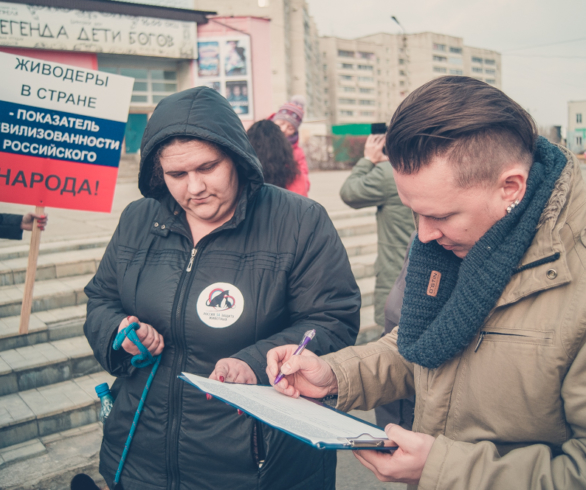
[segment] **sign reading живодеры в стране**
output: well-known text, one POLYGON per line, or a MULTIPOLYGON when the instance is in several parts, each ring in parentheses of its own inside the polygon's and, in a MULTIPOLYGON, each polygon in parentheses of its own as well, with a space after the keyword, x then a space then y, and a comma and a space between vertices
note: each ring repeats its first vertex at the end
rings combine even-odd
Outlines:
POLYGON ((196 59, 196 23, 163 19, 97 12, 0 2, 0 44, 4 46, 71 51, 76 51, 162 57, 184 59, 196 59))
POLYGON ((110 212, 113 200, 122 144, 134 80, 127 77, 0 52, 0 72, 4 75, 0 88, 0 201, 79 210, 110 212))

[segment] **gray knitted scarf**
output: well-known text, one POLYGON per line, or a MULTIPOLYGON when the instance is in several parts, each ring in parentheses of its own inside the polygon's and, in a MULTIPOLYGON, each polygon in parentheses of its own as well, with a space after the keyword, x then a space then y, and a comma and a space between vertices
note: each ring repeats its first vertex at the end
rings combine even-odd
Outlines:
POLYGON ((505 288, 536 233, 537 224, 558 179, 567 162, 566 158, 560 150, 543 138, 539 138, 524 197, 512 212, 494 224, 472 248, 463 260, 438 245, 436 241, 424 244, 416 237, 411 248, 398 336, 399 353, 407 360, 427 368, 436 368, 454 357, 469 345, 505 288), (432 277, 433 271, 441 273, 439 284, 432 277))

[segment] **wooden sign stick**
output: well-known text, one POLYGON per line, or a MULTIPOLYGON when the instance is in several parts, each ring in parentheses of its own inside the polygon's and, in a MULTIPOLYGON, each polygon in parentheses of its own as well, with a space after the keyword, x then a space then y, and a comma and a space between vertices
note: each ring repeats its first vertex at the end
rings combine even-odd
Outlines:
MULTIPOLYGON (((27 269, 25 279, 25 283, 24 294, 22 304, 19 331, 20 336, 28 333, 29 324, 32 306, 33 296, 33 292, 37 266, 41 236, 41 231, 37 224, 37 220, 34 218, 30 245, 27 269)), ((44 206, 36 206, 35 211, 35 215, 44 215, 44 206)))

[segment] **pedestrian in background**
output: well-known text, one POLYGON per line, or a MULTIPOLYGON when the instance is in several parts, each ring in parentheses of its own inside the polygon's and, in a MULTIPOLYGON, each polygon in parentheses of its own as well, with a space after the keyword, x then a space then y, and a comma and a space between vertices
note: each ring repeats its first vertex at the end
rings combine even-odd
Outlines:
POLYGON ((305 193, 299 192, 301 194, 306 196, 310 188, 309 173, 306 158, 303 150, 299 145, 299 128, 302 122, 304 115, 304 110, 305 100, 303 96, 295 95, 290 101, 281 106, 277 112, 269 118, 271 120, 280 127, 282 131, 292 145, 293 154, 305 184, 305 193))
POLYGON ((388 158, 383 152, 385 141, 385 134, 371 135, 367 138, 363 158, 359 160, 340 190, 340 196, 346 204, 356 209, 372 206, 377 206, 376 216, 378 245, 375 266, 376 281, 375 288, 375 321, 381 328, 385 326, 384 308, 387 297, 401 270, 410 236, 414 229, 413 215, 410 209, 403 205, 399 197, 393 174, 393 170, 388 158))
POLYGON ((8 214, 0 213, 0 239, 4 239, 21 240, 23 235, 23 230, 32 231, 34 220, 37 219, 37 225, 43 232, 48 220, 46 215, 39 215, 32 213, 28 213, 24 215, 8 214))
POLYGON ((294 157, 291 145, 282 131, 275 123, 269 120, 261 120, 252 125, 247 132, 250 141, 262 165, 265 183, 272 184, 307 197, 307 191, 306 180, 301 173, 294 157))
MULTIPOLYGON (((376 277, 374 302, 376 323, 385 328, 384 333, 389 333, 397 323, 385 320, 385 303, 401 271, 410 237, 415 227, 411 210, 403 205, 399 197, 393 175, 393 170, 388 158, 383 151, 385 140, 385 134, 378 134, 368 136, 365 146, 364 157, 357 162, 341 189, 340 196, 346 204, 356 209, 377 205, 376 213, 378 242, 375 270, 376 277)), ((414 397, 411 396, 377 408, 375 412, 378 426, 384 427, 391 422, 409 430, 413 423, 414 397)), ((392 302, 392 313, 399 318, 402 300, 402 292, 398 301, 392 302)))

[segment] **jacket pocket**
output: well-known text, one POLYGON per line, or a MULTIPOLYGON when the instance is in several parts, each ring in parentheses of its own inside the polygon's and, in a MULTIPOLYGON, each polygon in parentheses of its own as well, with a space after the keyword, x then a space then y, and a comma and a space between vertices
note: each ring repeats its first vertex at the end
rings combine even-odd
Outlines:
POLYGON ((481 330, 475 347, 474 352, 477 352, 481 345, 484 341, 493 342, 515 343, 537 345, 553 345, 554 341, 554 331, 521 330, 487 326, 485 329, 481 330))

